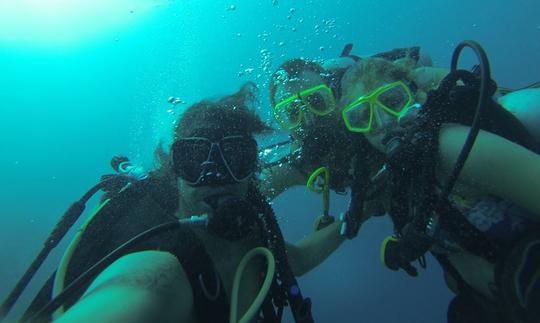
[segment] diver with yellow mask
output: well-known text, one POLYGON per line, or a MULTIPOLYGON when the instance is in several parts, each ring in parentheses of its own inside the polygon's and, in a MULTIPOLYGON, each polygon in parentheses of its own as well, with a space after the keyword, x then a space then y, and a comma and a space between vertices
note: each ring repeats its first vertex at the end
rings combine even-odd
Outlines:
POLYGON ((538 144, 521 122, 491 99, 497 87, 490 77, 488 61, 480 46, 473 42, 465 42, 455 51, 450 74, 430 88, 415 78, 415 73, 402 65, 376 58, 361 60, 349 68, 340 79, 340 96, 325 76, 326 71, 292 69, 285 63, 274 76, 270 91, 277 121, 284 129, 288 129, 298 146, 298 157, 262 172, 269 179, 263 183, 278 192, 302 182, 302 173, 308 173, 321 166, 329 166, 330 172, 339 167, 339 163, 327 165, 328 157, 343 148, 354 157, 339 160, 346 171, 351 192, 351 207, 344 217, 345 223, 351 225, 343 231, 349 237, 355 237, 359 224, 373 214, 388 214, 392 219, 396 235, 384 240, 381 256, 383 263, 392 270, 402 269, 414 277, 419 273, 412 263, 417 260, 425 267, 425 254, 430 251, 443 267, 449 287, 457 294, 449 307, 448 322, 534 322, 540 315, 540 282, 538 278, 540 259, 540 202, 538 196, 540 185, 540 157, 537 153, 538 144), (456 69, 459 53, 465 47, 473 47, 481 61, 480 68, 475 73, 456 69), (318 123, 338 125, 329 131, 331 140, 320 139, 328 135, 318 123), (302 150, 303 146, 316 145, 323 141, 323 148, 302 150), (324 99, 332 109, 312 104, 324 99), (335 97, 328 99, 330 91, 320 84, 326 85, 335 97))

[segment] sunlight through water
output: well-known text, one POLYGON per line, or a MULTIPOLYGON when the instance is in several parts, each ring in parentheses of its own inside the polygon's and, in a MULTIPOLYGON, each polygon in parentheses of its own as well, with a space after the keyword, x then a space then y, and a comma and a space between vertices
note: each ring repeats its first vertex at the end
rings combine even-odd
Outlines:
POLYGON ((0 44, 43 46, 57 47, 61 45, 72 45, 91 40, 137 22, 156 7, 166 4, 166 0, 28 0, 0 0, 0 44))

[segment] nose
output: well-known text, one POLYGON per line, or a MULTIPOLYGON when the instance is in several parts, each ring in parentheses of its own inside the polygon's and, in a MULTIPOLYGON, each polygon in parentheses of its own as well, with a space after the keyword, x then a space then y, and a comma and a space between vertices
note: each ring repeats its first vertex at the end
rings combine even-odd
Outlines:
POLYGON ((383 109, 381 107, 373 109, 375 125, 379 128, 383 128, 389 126, 394 120, 395 122, 395 118, 383 109))
POLYGON ((210 184, 213 183, 218 183, 224 181, 227 177, 227 172, 224 167, 222 158, 217 145, 212 145, 211 151, 207 160, 201 164, 201 173, 202 175, 201 182, 210 184))
POLYGON ((219 164, 213 161, 207 161, 202 164, 201 180, 201 184, 205 184, 209 185, 223 182, 227 178, 226 173, 222 169, 219 164))
POLYGON ((219 168, 217 163, 213 161, 208 160, 208 161, 203 162, 201 166, 202 166, 202 170, 203 176, 208 176, 214 174, 216 175, 214 176, 221 176, 221 175, 218 168, 219 168))
POLYGON ((308 113, 304 112, 303 122, 305 126, 312 126, 316 124, 317 120, 317 116, 312 113, 310 112, 312 111, 308 111, 306 112, 308 113))

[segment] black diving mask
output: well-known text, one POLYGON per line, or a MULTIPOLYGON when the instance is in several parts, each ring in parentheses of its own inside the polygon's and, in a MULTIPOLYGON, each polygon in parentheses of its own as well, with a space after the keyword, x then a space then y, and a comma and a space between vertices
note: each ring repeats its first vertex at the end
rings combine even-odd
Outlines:
POLYGON ((216 185, 222 185, 233 184, 245 181, 252 176, 257 166, 257 143, 252 137, 240 135, 234 135, 232 136, 226 136, 217 141, 213 141, 204 137, 186 137, 178 139, 172 146, 173 167, 175 174, 193 186, 216 185))

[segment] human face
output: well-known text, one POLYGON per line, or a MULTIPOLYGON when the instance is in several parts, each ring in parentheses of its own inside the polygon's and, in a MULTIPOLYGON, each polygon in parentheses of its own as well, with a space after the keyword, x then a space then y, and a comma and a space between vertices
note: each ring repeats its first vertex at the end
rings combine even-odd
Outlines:
POLYGON ((396 81, 383 84, 370 91, 364 92, 359 95, 342 109, 342 117, 346 126, 349 131, 363 133, 370 142, 380 150, 385 150, 382 146, 382 140, 390 130, 395 129, 399 124, 400 119, 407 114, 414 101, 414 97, 408 86, 403 81, 396 81))
POLYGON ((225 195, 242 198, 246 196, 248 191, 249 185, 248 181, 220 186, 202 186, 194 187, 184 180, 178 177, 177 184, 180 195, 180 204, 179 209, 180 217, 185 217, 193 215, 199 215, 212 213, 213 209, 206 199, 214 196, 225 195))
POLYGON ((184 180, 194 186, 215 185, 246 181, 253 175, 257 162, 257 144, 255 140, 249 136, 243 135, 231 135, 222 137, 218 140, 213 140, 203 136, 195 136, 179 138, 172 146, 173 164, 175 173, 184 180))
POLYGON ((343 119, 348 130, 353 132, 368 133, 383 128, 388 124, 394 121, 394 119, 399 119, 401 115, 405 114, 407 110, 411 105, 413 101, 413 97, 409 88, 402 81, 397 81, 382 86, 371 92, 366 95, 361 96, 343 109, 342 114, 343 119))
POLYGON ((316 121, 317 117, 326 116, 335 110, 336 102, 331 88, 326 85, 321 75, 311 71, 305 71, 297 78, 283 80, 277 86, 274 100, 276 103, 273 109, 276 119, 281 127, 286 130, 293 130, 298 128, 304 124, 310 124, 316 121))
POLYGON ((244 197, 257 164, 257 148, 255 140, 249 136, 232 133, 223 133, 215 134, 215 130, 201 130, 193 132, 189 137, 179 138, 173 145, 172 149, 173 161, 173 167, 178 177, 178 185, 181 202, 181 211, 186 215, 207 213, 212 211, 205 199, 214 196, 231 196, 244 197))

